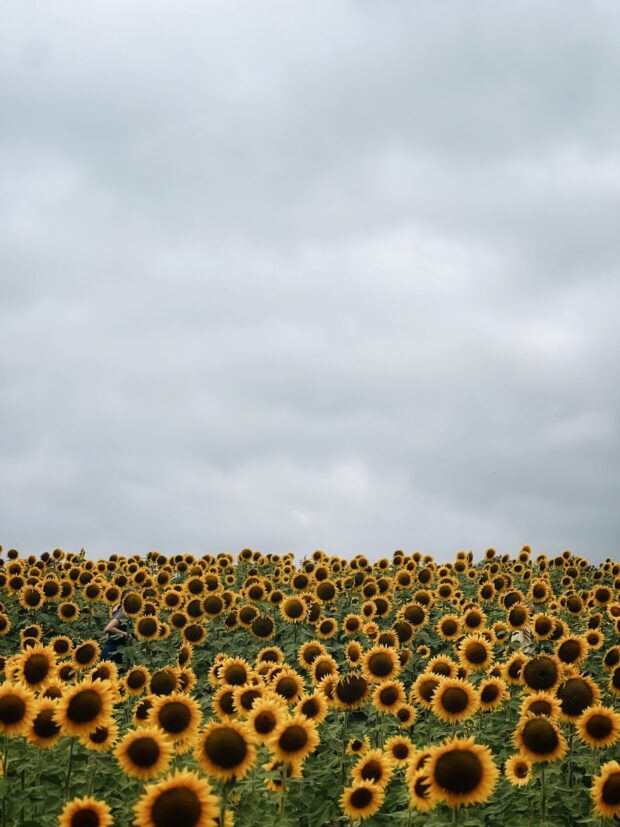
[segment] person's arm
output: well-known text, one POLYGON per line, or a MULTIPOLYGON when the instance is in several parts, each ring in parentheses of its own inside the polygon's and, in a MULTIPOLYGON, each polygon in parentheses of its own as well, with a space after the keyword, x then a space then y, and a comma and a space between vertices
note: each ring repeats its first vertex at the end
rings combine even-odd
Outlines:
POLYGON ((126 637, 127 633, 120 627, 119 618, 114 616, 105 628, 105 633, 112 634, 121 635, 126 637))

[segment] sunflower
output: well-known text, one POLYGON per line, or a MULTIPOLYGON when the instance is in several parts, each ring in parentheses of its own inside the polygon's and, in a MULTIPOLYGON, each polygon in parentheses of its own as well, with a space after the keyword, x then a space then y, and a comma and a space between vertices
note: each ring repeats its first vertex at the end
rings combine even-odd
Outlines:
POLYGON ((251 684, 233 688, 233 704, 235 713, 245 718, 251 710, 254 703, 259 699, 264 697, 265 691, 264 686, 251 684))
POLYGON ((408 765, 409 761, 415 750, 414 744, 406 736, 396 735, 388 739, 385 743, 384 749, 395 767, 402 767, 408 765))
POLYGON ((268 740, 267 745, 276 759, 284 762, 293 761, 303 762, 307 756, 315 750, 319 742, 319 738, 315 723, 302 715, 298 714, 280 722, 268 740))
POLYGON ((159 637, 159 624, 156 618, 152 616, 143 616, 135 619, 134 624, 134 633, 136 638, 141 641, 148 641, 156 639, 159 637))
POLYGON ((70 622, 74 621, 79 617, 80 611, 76 603, 72 601, 64 601, 58 605, 57 614, 60 620, 64 622, 70 622))
POLYGON ((534 694, 526 694, 523 698, 520 710, 520 716, 525 718, 528 714, 535 716, 545 716, 554 719, 560 718, 560 703, 558 697, 549 693, 539 692, 534 694))
POLYGON ((265 697, 255 701, 249 714, 247 720, 247 728, 251 735, 253 741, 257 743, 266 743, 274 731, 286 716, 286 706, 281 699, 269 698, 265 697))
POLYGON ((608 684, 608 690, 615 695, 620 695, 620 667, 616 667, 612 672, 608 684))
POLYGON ((485 671, 490 665, 493 659, 491 646, 483 636, 470 634, 461 640, 458 648, 459 660, 463 666, 474 671, 485 671))
POLYGON ((91 732, 109 721, 113 706, 113 689, 110 683, 105 681, 86 679, 74 686, 68 687, 59 700, 54 716, 55 721, 61 725, 64 735, 74 735, 79 736, 91 732))
POLYGON ((583 663, 588 652, 588 646, 584 638, 579 636, 567 636, 562 638, 557 642, 555 653, 559 661, 566 665, 577 668, 583 663))
POLYGON ((138 695, 145 691, 149 680, 150 674, 147 668, 140 665, 131 667, 123 679, 126 690, 129 695, 138 695))
POLYGON ((176 692, 166 696, 159 696, 154 700, 153 705, 149 711, 149 723, 163 731, 174 743, 178 751, 184 751, 182 747, 187 747, 195 738, 201 720, 201 711, 197 701, 185 694, 176 692))
POLYGON ((231 720, 222 723, 218 722, 210 722, 200 734, 196 743, 194 755, 197 762, 206 774, 221 781, 226 781, 243 778, 255 761, 255 749, 251 739, 250 729, 231 720))
POLYGON ((61 635, 53 638, 49 644, 57 658, 63 658, 68 657, 71 655, 73 647, 73 642, 71 638, 67 636, 61 635))
POLYGON ((480 709, 485 712, 490 712, 499 708, 504 701, 508 700, 510 696, 505 681, 499 677, 489 677, 481 682, 478 687, 480 709))
POLYGON ((370 747, 369 737, 365 736, 362 738, 357 738, 357 737, 349 739, 346 749, 347 754, 354 756, 362 755, 366 753, 370 747))
POLYGON ((11 628, 11 622, 9 617, 4 613, 0 613, 0 636, 4 636, 8 634, 11 628))
POLYGON ((152 694, 157 695, 167 695, 177 690, 178 686, 178 676, 175 670, 170 667, 165 667, 153 673, 150 679, 149 689, 152 694))
POLYGON ((477 692, 466 680, 450 678, 441 678, 437 688, 433 694, 431 709, 438 718, 453 723, 469 717, 479 708, 479 697, 477 692))
POLYGON ((435 629, 437 633, 443 640, 450 641, 457 640, 461 633, 461 620, 457 614, 449 614, 441 617, 436 626, 435 629))
POLYGON ((397 677, 402 668, 396 650, 390 647, 374 646, 364 654, 362 661, 362 666, 363 674, 369 682, 379 683, 397 677))
POLYGON ((317 724, 321 724, 328 714, 328 706, 325 696, 318 690, 311 694, 304 694, 299 700, 294 710, 295 714, 300 714, 313 721, 317 724))
POLYGON ((586 709, 576 722, 577 732, 582 741, 593 748, 605 748, 615 743, 620 736, 620 715, 611 708, 600 706, 593 706, 586 709))
POLYGON ((397 680, 382 682, 376 686, 373 692, 372 701, 376 709, 383 712, 393 712, 395 708, 401 706, 405 701, 405 691, 401 682, 397 680))
POLYGON ((328 655, 324 645, 318 641, 314 640, 310 640, 300 646, 298 652, 298 660, 300 664, 304 669, 309 670, 311 669, 315 660, 322 655, 328 655))
POLYGON ((345 788, 340 800, 343 811, 349 818, 357 820, 363 820, 375 814, 381 807, 383 803, 385 795, 384 789, 372 783, 366 782, 345 788))
POLYGON ((56 673, 56 663, 53 649, 48 646, 35 645, 29 648, 16 658, 16 678, 34 691, 41 691, 54 680, 56 673))
POLYGON ((319 685, 327 676, 337 676, 338 670, 338 666, 334 658, 331 655, 325 654, 318 657, 313 661, 311 669, 311 679, 315 685, 319 685))
POLYGON ((519 685, 523 684, 522 670, 527 662, 527 658, 519 651, 516 651, 502 666, 502 678, 508 683, 514 685, 519 685))
POLYGON ((591 792, 591 797, 594 803, 594 808, 597 814, 606 818, 613 818, 618 819, 620 816, 620 763, 613 760, 602 765, 600 769, 600 774, 594 777, 591 792))
POLYGON ((135 816, 134 827, 215 827, 219 816, 219 798, 213 795, 209 783, 193 772, 185 770, 174 772, 158 783, 148 786, 134 808, 135 816))
POLYGON ((301 677, 292 669, 285 667, 280 672, 272 684, 273 691, 287 702, 291 704, 295 702, 300 698, 304 691, 304 683, 301 677))
POLYGON ((438 676, 423 672, 416 679, 411 688, 410 695, 410 700, 414 700, 427 710, 432 710, 432 704, 433 696, 439 685, 441 680, 438 676))
POLYGON ((119 733, 117 724, 113 721, 110 721, 93 731, 80 737, 81 743, 88 749, 98 752, 107 752, 116 741, 119 733))
POLYGON ((410 728, 415 721, 417 713, 414 706, 409 704, 403 704, 395 709, 393 713, 398 722, 398 724, 401 728, 406 729, 410 728))
POLYGON ((511 756, 505 761, 504 768, 504 773, 509 782, 516 787, 526 786, 532 780, 532 767, 530 762, 520 754, 516 753, 511 756))
POLYGON ((90 797, 84 797, 80 798, 76 798, 66 803, 62 811, 59 816, 58 823, 59 827, 108 827, 113 824, 112 811, 106 802, 90 797))
POLYGON ((94 640, 87 640, 75 647, 72 653, 72 664, 75 670, 81 670, 92 667, 97 661, 100 655, 100 645, 94 640))
POLYGON ((561 715, 564 720, 576 720, 586 709, 599 703, 600 699, 600 690, 594 681, 588 676, 574 675, 567 678, 556 690, 556 695, 560 701, 561 715))
POLYGON ((127 775, 141 779, 153 778, 167 771, 174 752, 174 745, 172 740, 157 727, 151 726, 128 731, 116 747, 115 756, 120 766, 127 775))
POLYGON ((369 684, 367 679, 362 675, 351 673, 335 681, 332 701, 334 706, 339 709, 349 710, 361 708, 364 705, 369 693, 369 684))
POLYGON ((431 659, 426 666, 425 671, 438 675, 439 677, 452 678, 456 677, 458 665, 450 658, 445 656, 437 656, 431 659))
POLYGON ((0 732, 7 736, 11 736, 23 734, 29 729, 36 711, 36 704, 33 696, 24 686, 7 682, 0 685, 0 732))
POLYGON ((289 623, 299 623, 306 619, 307 613, 307 607, 303 600, 297 597, 289 597, 279 604, 279 610, 282 618, 289 623))
POLYGON ((491 795, 497 782, 498 771, 488 747, 476 744, 473 738, 464 739, 452 738, 431 749, 431 756, 425 768, 429 779, 431 796, 451 807, 485 802, 491 795))
POLYGON ((53 718, 56 705, 55 701, 48 699, 41 699, 35 703, 34 716, 25 734, 25 736, 29 743, 40 749, 52 748, 58 741, 62 734, 61 727, 53 718))
POLYGON ((567 745, 562 733, 553 720, 543 716, 534 716, 530 714, 521 719, 514 734, 514 741, 521 754, 532 763, 547 761, 554 761, 562 758, 567 750, 567 745))
POLYGON ((234 686, 241 686, 248 683, 252 674, 251 665, 241 658, 224 657, 219 672, 219 682, 228 684, 234 686))
POLYGON ((409 793, 409 803, 411 808, 421 812, 428 812, 435 808, 438 802, 432 797, 429 777, 426 769, 415 769, 412 763, 407 770, 406 777, 407 785, 409 793))

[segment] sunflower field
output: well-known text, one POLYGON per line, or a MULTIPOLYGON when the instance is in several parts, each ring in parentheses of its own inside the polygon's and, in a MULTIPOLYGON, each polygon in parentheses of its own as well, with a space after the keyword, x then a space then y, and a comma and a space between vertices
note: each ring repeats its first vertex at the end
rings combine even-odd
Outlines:
POLYGON ((265 555, 247 548, 237 554, 115 556, 97 561, 58 549, 35 558, 12 549, 0 556, 0 827, 241 827, 347 825, 597 825, 620 817, 620 565, 608 560, 597 567, 568 551, 551 559, 525 546, 513 557, 488 548, 477 563, 471 552, 460 551, 452 563, 438 563, 428 556, 400 551, 372 563, 360 555, 348 561, 317 551, 297 565, 293 554, 265 555))

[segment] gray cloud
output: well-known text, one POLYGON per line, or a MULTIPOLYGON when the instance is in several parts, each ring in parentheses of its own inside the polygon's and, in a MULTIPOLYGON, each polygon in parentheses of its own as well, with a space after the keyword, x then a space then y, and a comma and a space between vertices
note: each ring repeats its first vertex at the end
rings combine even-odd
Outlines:
POLYGON ((515 550, 524 542, 550 554, 569 548, 594 560, 617 556, 620 451, 617 371, 620 243, 616 225, 620 205, 619 12, 612 2, 491 4, 317 4, 143 3, 41 4, 34 0, 5 7, 0 35, 0 379, 0 543, 27 551, 86 546, 92 555, 159 549, 164 552, 237 550, 246 545, 270 551, 386 554, 399 547, 447 557, 460 548, 515 550))

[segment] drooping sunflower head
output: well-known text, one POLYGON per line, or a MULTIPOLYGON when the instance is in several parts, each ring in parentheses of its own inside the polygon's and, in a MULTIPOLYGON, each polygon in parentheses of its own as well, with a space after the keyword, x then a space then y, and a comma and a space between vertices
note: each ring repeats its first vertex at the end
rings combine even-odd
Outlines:
POLYGON ((409 803, 411 808, 424 813, 429 812, 437 806, 438 802, 432 795, 430 780, 426 769, 415 769, 412 763, 407 770, 406 777, 407 785, 409 793, 409 803))

